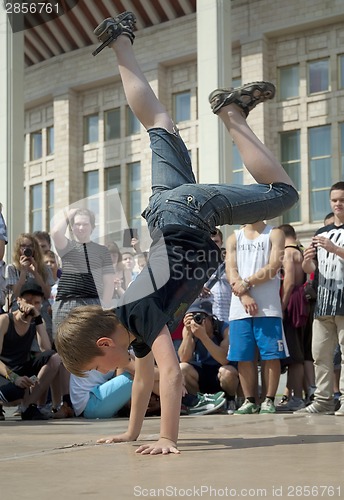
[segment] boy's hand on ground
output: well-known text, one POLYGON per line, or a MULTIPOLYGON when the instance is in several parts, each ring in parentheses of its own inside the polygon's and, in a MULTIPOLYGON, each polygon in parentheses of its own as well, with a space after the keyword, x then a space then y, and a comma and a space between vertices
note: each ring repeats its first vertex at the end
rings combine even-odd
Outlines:
POLYGON ((124 442, 135 441, 128 433, 125 433, 100 439, 97 440, 97 444, 101 444, 105 443, 106 444, 124 442))
POLYGON ((157 442, 152 444, 142 445, 136 450, 136 453, 145 454, 149 454, 154 455, 161 454, 166 455, 171 453, 176 454, 181 454, 177 447, 176 443, 168 439, 164 438, 160 438, 157 442))

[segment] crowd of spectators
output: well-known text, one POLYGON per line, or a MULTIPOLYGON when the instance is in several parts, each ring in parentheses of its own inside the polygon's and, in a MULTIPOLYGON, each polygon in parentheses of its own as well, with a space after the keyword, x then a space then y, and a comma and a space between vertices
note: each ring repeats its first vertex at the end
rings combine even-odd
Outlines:
MULTIPOLYGON (((343 415, 343 397, 341 393, 341 350, 343 346, 342 331, 333 331, 334 339, 327 344, 335 346, 330 367, 327 355, 325 369, 322 361, 322 353, 318 345, 312 347, 312 331, 314 310, 319 300, 319 272, 315 253, 317 247, 327 249, 334 263, 341 269, 341 214, 331 213, 325 217, 324 226, 312 240, 312 245, 306 252, 298 239, 294 228, 287 223, 275 229, 262 222, 244 226, 228 238, 225 249, 222 232, 218 229, 212 238, 222 250, 223 263, 205 285, 200 297, 191 305, 179 327, 171 333, 183 376, 185 391, 180 414, 200 415, 218 412, 238 415, 298 411, 343 415), (285 391, 280 401, 275 401, 280 374, 287 372, 285 391), (273 340, 279 349, 271 348, 273 340)), ((5 420, 4 407, 18 405, 17 414, 24 420, 79 417, 102 418, 128 414, 135 367, 134 352, 129 353, 128 367, 120 371, 112 370, 105 374, 90 369, 85 377, 69 376, 54 348, 54 338, 58 324, 76 307, 92 304, 108 308, 116 307, 124 293, 148 262, 148 252, 143 252, 137 237, 131 238, 130 247, 122 248, 114 240, 101 245, 91 240, 96 218, 89 209, 74 209, 55 219, 51 232, 22 233, 14 241, 13 255, 4 260, 8 234, 0 205, 0 419, 5 420)), ((148 414, 160 414, 158 369, 148 414)), ((334 210, 343 201, 344 185, 337 183, 331 191, 331 205, 334 210)))

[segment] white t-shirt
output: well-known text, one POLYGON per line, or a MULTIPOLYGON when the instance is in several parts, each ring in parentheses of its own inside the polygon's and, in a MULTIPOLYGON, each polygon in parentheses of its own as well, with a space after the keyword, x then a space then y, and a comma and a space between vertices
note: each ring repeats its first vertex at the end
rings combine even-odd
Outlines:
POLYGON ((102 384, 114 377, 114 371, 111 371, 106 374, 104 374, 96 370, 91 370, 87 372, 85 377, 79 377, 71 374, 70 379, 70 396, 76 416, 78 416, 83 413, 89 400, 90 394, 93 388, 102 384))
MULTIPOLYGON (((240 277, 244 279, 250 277, 259 269, 267 265, 269 261, 271 249, 270 235, 273 228, 272 226, 267 225, 261 234, 255 239, 249 239, 245 237, 244 228, 235 231, 237 241, 236 248, 237 267, 240 277)), ((282 317, 282 313, 280 295, 280 279, 278 274, 268 281, 256 287, 252 287, 249 292, 256 302, 258 306, 258 312, 255 317, 282 317)), ((231 299, 230 314, 229 320, 243 319, 251 317, 245 310, 239 298, 233 294, 231 299)))

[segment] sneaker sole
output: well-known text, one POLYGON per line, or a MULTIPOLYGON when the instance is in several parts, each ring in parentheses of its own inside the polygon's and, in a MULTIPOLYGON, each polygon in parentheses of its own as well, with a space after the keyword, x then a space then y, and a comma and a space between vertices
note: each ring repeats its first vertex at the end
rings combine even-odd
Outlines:
POLYGON ((238 410, 234 412, 234 415, 248 415, 259 414, 260 412, 260 410, 258 409, 255 411, 245 413, 247 412, 243 412, 241 414, 238 410))
POLYGON ((135 36, 132 31, 136 22, 136 17, 132 12, 126 11, 113 18, 108 18, 103 21, 95 28, 94 33, 102 43, 92 54, 94 56, 98 55, 104 48, 108 46, 113 42, 117 40, 120 35, 125 35, 129 37, 132 43, 133 43, 135 36), (115 34, 114 30, 121 25, 123 30, 119 33, 115 34), (121 22, 125 21, 129 22, 129 26, 123 26, 121 22), (105 40, 102 39, 106 36, 105 40))
POLYGON ((294 411, 293 414, 302 415, 306 416, 309 415, 313 416, 320 415, 333 415, 335 414, 334 410, 316 411, 317 412, 302 411, 305 409, 301 409, 301 410, 294 411))
POLYGON ((271 99, 275 96, 275 86, 269 82, 262 81, 260 82, 253 82, 237 88, 223 89, 215 89, 208 97, 213 113, 216 114, 220 111, 223 106, 226 106, 232 103, 238 105, 244 112, 247 118, 249 113, 258 104, 271 99), (250 100, 246 101, 242 100, 243 97, 250 97, 250 100))

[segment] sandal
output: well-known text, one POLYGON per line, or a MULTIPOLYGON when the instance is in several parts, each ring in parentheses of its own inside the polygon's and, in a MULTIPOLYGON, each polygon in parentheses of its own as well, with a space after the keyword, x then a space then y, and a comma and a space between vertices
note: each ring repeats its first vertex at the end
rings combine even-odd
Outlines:
POLYGON ((209 96, 209 100, 213 113, 217 114, 223 106, 226 106, 233 103, 239 106, 244 111, 246 118, 250 111, 255 108, 256 105, 269 99, 272 99, 275 95, 275 86, 269 82, 260 81, 247 84, 237 88, 225 89, 215 89, 209 96))
POLYGON ((127 11, 120 14, 114 18, 108 18, 104 20, 95 28, 94 33, 102 43, 92 54, 94 57, 106 47, 116 40, 121 35, 125 35, 129 37, 132 45, 135 37, 133 31, 136 21, 136 16, 131 12, 127 11))

